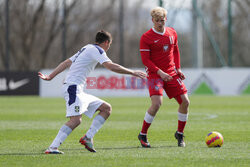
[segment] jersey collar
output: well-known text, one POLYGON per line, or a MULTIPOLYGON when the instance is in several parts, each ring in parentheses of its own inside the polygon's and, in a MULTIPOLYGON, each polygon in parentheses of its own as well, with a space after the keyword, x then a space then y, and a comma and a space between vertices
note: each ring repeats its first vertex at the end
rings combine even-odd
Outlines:
POLYGON ((156 33, 160 35, 164 35, 166 31, 166 30, 165 26, 164 29, 163 33, 159 32, 154 29, 154 27, 152 27, 152 30, 156 33))

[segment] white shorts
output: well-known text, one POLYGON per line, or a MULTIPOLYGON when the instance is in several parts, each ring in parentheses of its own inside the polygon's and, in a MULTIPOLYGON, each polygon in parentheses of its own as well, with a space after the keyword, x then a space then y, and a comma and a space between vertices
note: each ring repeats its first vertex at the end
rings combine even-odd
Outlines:
POLYGON ((92 118, 96 111, 104 102, 104 101, 94 96, 83 92, 83 87, 79 85, 64 84, 63 87, 64 98, 66 102, 66 117, 77 116, 82 115, 83 113, 90 118, 92 118))

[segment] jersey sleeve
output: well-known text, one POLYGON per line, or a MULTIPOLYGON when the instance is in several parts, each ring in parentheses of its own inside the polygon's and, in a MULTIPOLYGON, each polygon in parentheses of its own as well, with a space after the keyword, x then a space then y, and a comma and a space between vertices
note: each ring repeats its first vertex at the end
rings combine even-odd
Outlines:
POLYGON ((102 52, 98 50, 95 49, 95 50, 92 55, 92 58, 101 64, 103 64, 105 62, 111 61, 108 57, 105 51, 102 51, 102 52))
POLYGON ((147 44, 147 40, 144 35, 141 37, 140 44, 140 51, 142 62, 147 68, 149 71, 154 72, 156 73, 159 69, 150 59, 150 47, 148 43, 147 44))
POLYGON ((177 69, 181 68, 180 63, 180 54, 178 45, 178 41, 177 37, 178 39, 177 34, 175 30, 175 39, 174 46, 175 44, 174 49, 174 53, 173 51, 174 57, 174 61, 176 69, 177 69))
POLYGON ((112 62, 111 61, 108 57, 105 51, 100 57, 102 58, 98 58, 98 62, 101 64, 103 64, 105 62, 110 62, 108 61, 112 62))
POLYGON ((75 62, 78 57, 86 48, 84 47, 82 48, 76 53, 71 57, 69 59, 73 62, 75 62))
POLYGON ((75 54, 69 58, 72 62, 76 62, 75 61, 78 56, 78 53, 75 54))

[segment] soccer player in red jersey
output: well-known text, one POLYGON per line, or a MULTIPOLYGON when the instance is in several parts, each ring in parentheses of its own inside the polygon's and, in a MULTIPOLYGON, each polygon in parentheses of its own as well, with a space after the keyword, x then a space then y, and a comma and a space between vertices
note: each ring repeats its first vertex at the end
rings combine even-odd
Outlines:
POLYGON ((167 12, 164 8, 160 7, 155 7, 151 12, 153 27, 141 36, 140 45, 140 50, 142 61, 145 66, 148 77, 148 87, 151 100, 151 105, 147 111, 145 115, 141 131, 138 137, 142 147, 151 147, 147 139, 147 135, 148 129, 153 121, 154 118, 162 103, 163 99, 163 89, 170 99, 175 98, 179 105, 178 112, 178 127, 175 136, 178 142, 178 147, 185 147, 184 137, 183 133, 188 116, 189 99, 187 93, 187 89, 182 81, 185 77, 180 68, 180 56, 177 39, 177 34, 174 29, 169 27, 165 27, 167 12))

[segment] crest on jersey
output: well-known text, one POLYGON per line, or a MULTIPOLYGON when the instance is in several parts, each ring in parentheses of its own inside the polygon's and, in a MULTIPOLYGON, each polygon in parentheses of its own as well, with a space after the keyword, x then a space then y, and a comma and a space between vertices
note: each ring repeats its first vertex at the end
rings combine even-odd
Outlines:
POLYGON ((75 112, 79 112, 80 110, 80 106, 75 106, 75 112))
POLYGON ((163 47, 163 51, 166 52, 168 49, 168 45, 164 45, 163 47))

